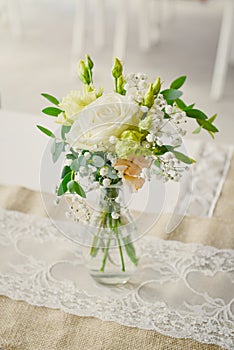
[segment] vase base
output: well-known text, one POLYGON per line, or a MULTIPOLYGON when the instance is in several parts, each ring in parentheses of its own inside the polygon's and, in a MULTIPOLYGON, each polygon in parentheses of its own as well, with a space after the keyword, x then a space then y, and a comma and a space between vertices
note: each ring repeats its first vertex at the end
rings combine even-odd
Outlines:
POLYGON ((97 282, 101 284, 111 285, 115 285, 120 284, 122 285, 127 283, 131 276, 129 274, 121 273, 123 274, 111 273, 103 273, 99 271, 91 271, 90 274, 93 279, 97 282))

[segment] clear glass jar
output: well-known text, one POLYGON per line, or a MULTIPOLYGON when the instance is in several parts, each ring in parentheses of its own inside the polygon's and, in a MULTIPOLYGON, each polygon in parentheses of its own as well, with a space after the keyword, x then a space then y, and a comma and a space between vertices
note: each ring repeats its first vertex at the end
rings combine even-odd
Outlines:
POLYGON ((124 202, 123 193, 123 186, 119 184, 106 187, 101 187, 96 191, 99 191, 99 199, 92 211, 89 225, 87 225, 85 234, 89 241, 87 247, 83 249, 85 264, 88 269, 90 274, 97 282, 107 284, 122 284, 127 282, 131 276, 136 270, 138 263, 138 259, 133 241, 136 234, 136 227, 133 219, 129 211, 124 202))

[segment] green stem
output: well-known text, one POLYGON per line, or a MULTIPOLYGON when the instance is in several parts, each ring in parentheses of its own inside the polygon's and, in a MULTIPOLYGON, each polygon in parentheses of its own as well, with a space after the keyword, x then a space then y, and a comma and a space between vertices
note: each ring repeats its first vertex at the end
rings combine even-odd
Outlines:
POLYGON ((123 272, 125 272, 125 266, 123 254, 122 248, 118 232, 118 220, 115 220, 114 227, 113 229, 115 233, 117 239, 118 245, 119 250, 120 254, 122 269, 123 272))
POLYGON ((108 256, 108 252, 110 247, 111 239, 109 238, 107 242, 107 244, 105 248, 104 255, 102 263, 102 266, 100 270, 102 272, 104 272, 105 267, 107 258, 108 256))
POLYGON ((119 79, 115 78, 115 92, 118 92, 118 80, 119 79))
POLYGON ((106 212, 103 212, 103 216, 101 217, 97 232, 94 236, 92 240, 92 243, 90 249, 90 255, 92 256, 96 256, 96 254, 99 248, 96 247, 95 243, 98 238, 100 239, 99 236, 101 229, 101 228, 105 226, 106 214, 106 212))

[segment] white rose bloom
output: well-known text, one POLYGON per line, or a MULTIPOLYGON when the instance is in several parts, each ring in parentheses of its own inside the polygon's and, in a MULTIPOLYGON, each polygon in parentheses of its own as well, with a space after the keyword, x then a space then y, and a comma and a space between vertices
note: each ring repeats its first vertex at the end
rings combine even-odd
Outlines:
POLYGON ((116 93, 110 93, 102 96, 87 106, 78 114, 77 119, 72 126, 70 131, 67 135, 67 141, 72 148, 91 150, 95 149, 98 150, 104 149, 109 146, 109 140, 111 136, 119 137, 122 132, 131 126, 135 126, 138 125, 142 113, 139 106, 135 103, 129 101, 127 97, 116 93))

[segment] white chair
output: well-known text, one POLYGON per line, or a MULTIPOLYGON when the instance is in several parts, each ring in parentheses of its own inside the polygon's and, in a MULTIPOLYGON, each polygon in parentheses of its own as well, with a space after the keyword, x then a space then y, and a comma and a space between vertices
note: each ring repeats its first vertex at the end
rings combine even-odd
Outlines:
MULTIPOLYGON (((73 27, 72 50, 72 56, 84 55, 85 34, 86 36, 87 23, 90 25, 92 22, 89 21, 89 15, 88 0, 76 0, 76 6, 74 23, 73 27)), ((105 40, 105 0, 93 0, 93 4, 95 5, 95 16, 93 29, 95 46, 99 48, 103 47, 105 40)))
POLYGON ((212 81, 211 90, 211 96, 214 100, 218 100, 222 95, 225 83, 228 66, 229 63, 232 59, 234 62, 234 49, 232 47, 234 24, 234 0, 223 0, 225 1, 224 5, 220 35, 215 64, 212 81), (232 53, 230 51, 233 49, 232 53))
MULTIPOLYGON (((137 19, 139 31, 139 47, 141 51, 145 51, 149 49, 152 44, 158 42, 160 35, 160 17, 156 15, 160 12, 158 8, 160 5, 172 1, 168 0, 115 0, 113 4, 115 16, 113 46, 113 52, 114 56, 118 56, 123 59, 125 58, 128 33, 128 28, 129 16, 132 14, 131 7, 135 7, 137 14, 137 19)), ((72 48, 72 54, 77 57, 79 55, 84 54, 85 33, 86 29, 86 22, 90 25, 88 9, 88 5, 89 1, 85 0, 76 0, 76 7, 73 31, 72 48)), ((105 16, 106 0, 93 0, 92 4, 95 5, 94 36, 94 42, 96 47, 99 48, 103 47, 105 42, 105 16)), ((166 13, 167 9, 163 12, 166 13)))

